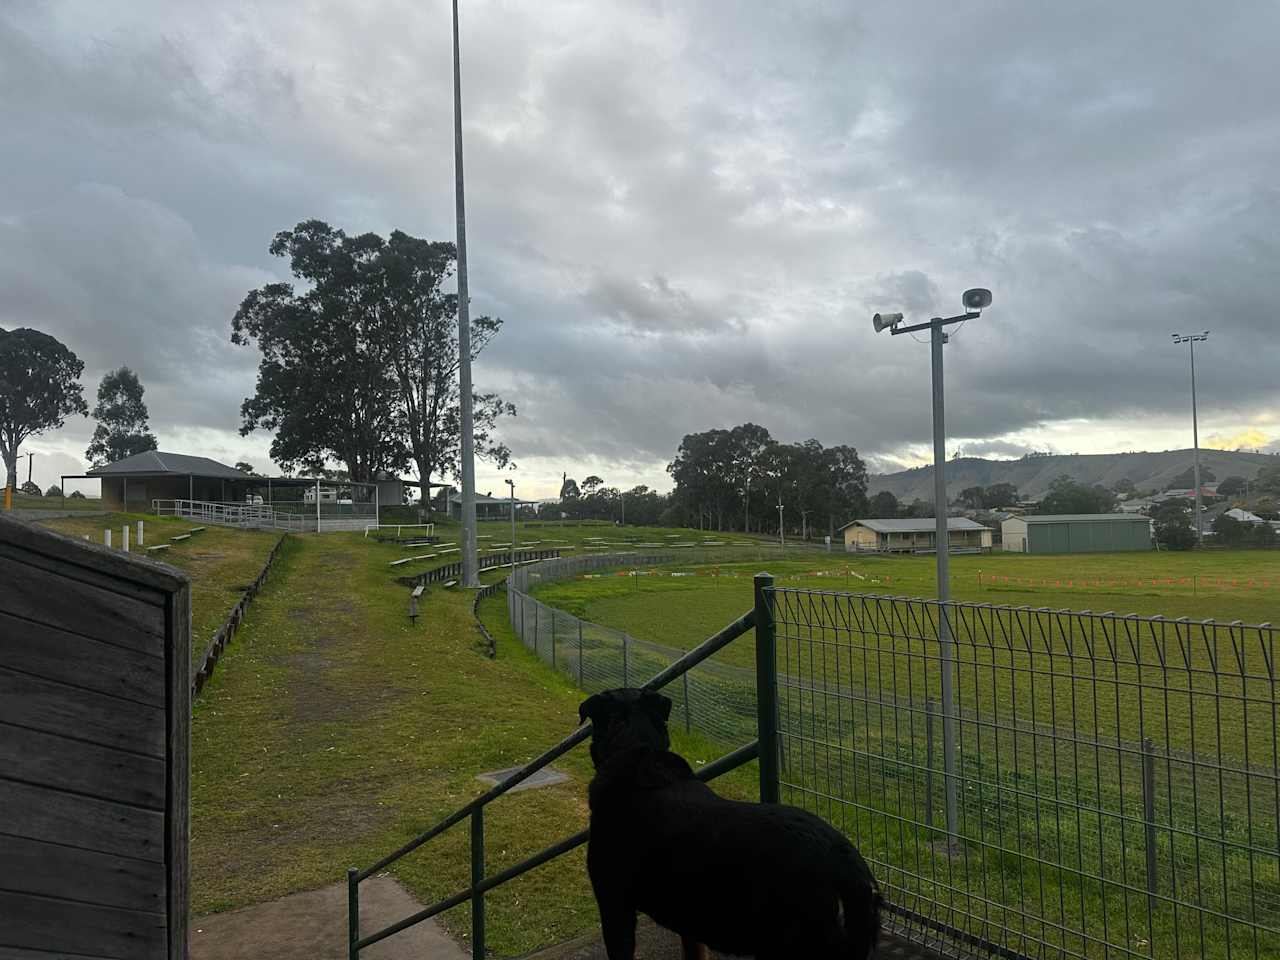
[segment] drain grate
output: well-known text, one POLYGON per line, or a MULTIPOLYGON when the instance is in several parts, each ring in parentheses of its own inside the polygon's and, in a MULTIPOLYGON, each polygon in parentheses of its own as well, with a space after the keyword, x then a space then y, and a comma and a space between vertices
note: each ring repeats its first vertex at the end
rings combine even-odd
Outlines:
MULTIPOLYGON (((546 767, 536 772, 509 791, 513 793, 524 790, 548 786, 568 781, 571 777, 551 767, 546 767)), ((478 774, 476 779, 491 786, 495 786, 522 768, 512 767, 499 770, 478 774)))

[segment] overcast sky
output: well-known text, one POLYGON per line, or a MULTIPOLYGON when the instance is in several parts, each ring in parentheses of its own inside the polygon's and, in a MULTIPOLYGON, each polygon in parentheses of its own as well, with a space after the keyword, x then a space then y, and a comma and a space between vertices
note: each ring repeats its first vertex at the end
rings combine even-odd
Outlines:
MULTIPOLYGON (((1170 331, 1213 330, 1197 357, 1202 442, 1280 450, 1280 350, 1275 277, 1280 260, 1280 6, 1269 2, 929 3, 463 0, 464 125, 473 306, 507 323, 475 369, 476 383, 517 403, 519 418, 503 426, 522 497, 555 494, 561 473, 667 487, 666 467, 683 433, 754 420, 782 439, 854 444, 880 470, 918 462, 930 452, 928 346, 871 330, 871 312, 958 313, 963 288, 990 286, 996 303, 947 347, 948 448, 979 455, 1173 448, 1190 445, 1187 351, 1171 344, 1170 331)), ((160 448, 267 466, 268 434, 238 437, 239 403, 253 389, 257 352, 229 344, 230 318, 247 290, 287 275, 266 249, 274 232, 316 216, 348 231, 454 237, 449 7, 442 0, 219 3, 0 0, 0 327, 32 326, 58 336, 82 358, 89 404, 103 371, 126 362, 142 376, 160 448)), ((81 469, 92 422, 78 417, 61 432, 30 441, 40 482, 81 469)), ((501 476, 481 466, 478 489, 502 489, 501 476)))

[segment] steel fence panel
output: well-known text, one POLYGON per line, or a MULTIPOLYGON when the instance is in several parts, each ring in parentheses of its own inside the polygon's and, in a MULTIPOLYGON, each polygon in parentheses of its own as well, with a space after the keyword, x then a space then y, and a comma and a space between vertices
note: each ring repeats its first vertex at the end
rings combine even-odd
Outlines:
POLYGON ((869 856, 906 931, 914 937, 1021 955, 1075 957, 1267 956, 1280 954, 1280 778, 1277 774, 1276 636, 1272 627, 972 604, 946 604, 955 644, 956 739, 959 812, 957 837, 945 833, 937 601, 788 589, 775 589, 784 797, 841 825, 869 856))

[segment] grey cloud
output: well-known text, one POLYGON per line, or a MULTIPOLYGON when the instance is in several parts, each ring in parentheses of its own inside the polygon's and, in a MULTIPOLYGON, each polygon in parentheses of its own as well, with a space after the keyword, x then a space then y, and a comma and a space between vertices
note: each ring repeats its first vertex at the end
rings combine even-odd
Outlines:
MULTIPOLYGON (((1280 12, 1259 2, 1211 16, 1196 3, 1089 4, 1050 8, 984 2, 924 14, 909 5, 802 0, 782 6, 719 1, 636 4, 605 0, 592 6, 464 4, 463 40, 473 307, 508 321, 477 367, 477 384, 500 388, 522 411, 503 431, 518 457, 604 455, 624 464, 665 460, 683 433, 753 419, 783 438, 849 442, 885 460, 929 441, 928 348, 870 332, 871 311, 901 309, 918 319, 949 309, 968 285, 991 286, 997 303, 947 347, 949 432, 971 449, 1005 450, 1009 435, 1064 421, 1181 417, 1186 395, 1185 356, 1167 341, 1170 330, 1214 328, 1200 373, 1202 415, 1280 418, 1271 336, 1280 213, 1273 172, 1280 158, 1280 70, 1270 50, 1280 12)), ((255 357, 226 343, 227 322, 241 295, 283 267, 265 254, 271 234, 311 215, 347 228, 453 236, 448 5, 437 1, 376 6, 138 3, 120 11, 42 3, 0 13, 0 119, 16 136, 0 199, 0 323, 24 322, 67 335, 96 372, 132 352, 167 426, 233 429, 255 357)))

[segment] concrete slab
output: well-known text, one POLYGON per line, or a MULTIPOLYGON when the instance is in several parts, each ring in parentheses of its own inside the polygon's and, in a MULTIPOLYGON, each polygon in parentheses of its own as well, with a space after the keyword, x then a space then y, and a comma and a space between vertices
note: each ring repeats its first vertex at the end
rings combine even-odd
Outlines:
MULTIPOLYGON (((321 889, 304 892, 242 909, 191 920, 191 960, 240 960, 247 957, 269 957, 275 960, 347 960, 347 890, 345 882, 321 889)), ((425 921, 361 952, 363 960, 468 960, 470 954, 451 939, 434 921, 425 921)), ((363 934, 382 928, 417 911, 424 906, 390 876, 376 876, 360 884, 360 923, 363 934)))
MULTIPOLYGON (((567 782, 570 778, 566 774, 551 767, 546 767, 536 772, 508 791, 512 793, 567 782)), ((490 786, 495 786, 513 774, 519 771, 522 767, 511 767, 495 771, 482 773, 477 775, 477 780, 490 786)))

